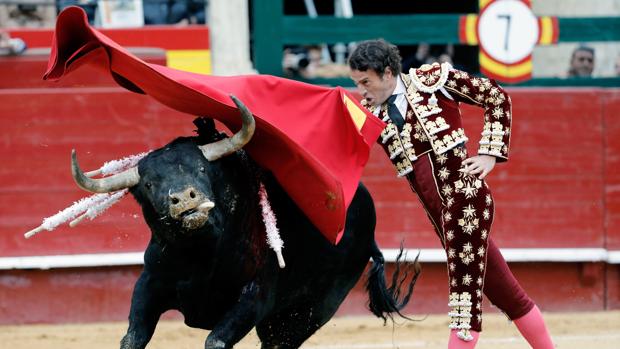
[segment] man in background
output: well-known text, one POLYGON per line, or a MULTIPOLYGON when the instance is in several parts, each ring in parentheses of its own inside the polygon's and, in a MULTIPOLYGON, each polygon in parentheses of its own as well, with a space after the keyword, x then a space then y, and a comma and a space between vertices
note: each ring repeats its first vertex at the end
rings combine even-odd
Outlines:
POLYGON ((594 68, 594 64, 595 52, 593 48, 585 46, 578 46, 573 52, 571 57, 570 64, 568 72, 568 77, 591 77, 594 68))

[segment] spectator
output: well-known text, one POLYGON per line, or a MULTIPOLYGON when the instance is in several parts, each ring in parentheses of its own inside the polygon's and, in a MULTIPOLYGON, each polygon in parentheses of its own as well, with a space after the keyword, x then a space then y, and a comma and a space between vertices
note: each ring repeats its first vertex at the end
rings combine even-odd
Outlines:
POLYGON ((5 4, 0 0, 0 27, 24 27, 33 28, 52 27, 55 20, 55 10, 53 6, 47 6, 43 4, 33 3, 34 4, 27 3, 21 4, 9 3, 5 4))
POLYGON ((423 64, 427 63, 431 57, 430 54, 430 45, 426 43, 421 43, 417 46, 415 54, 405 58, 402 63, 403 71, 408 72, 410 68, 414 68, 414 69, 419 67, 423 64))
POLYGON ((595 52, 593 48, 585 46, 578 46, 573 52, 571 57, 570 64, 568 72, 568 77, 591 77, 594 67, 595 52))
MULTIPOLYGON (((454 66, 454 52, 455 50, 454 45, 450 44, 446 45, 431 45, 424 43, 420 43, 416 49, 416 53, 413 55, 405 57, 402 62, 403 71, 408 72, 410 68, 416 69, 425 64, 431 64, 437 62, 442 63, 447 62, 454 66)), ((456 65, 460 68, 462 66, 456 65)))
POLYGON ((190 23, 195 24, 205 24, 207 16, 206 10, 207 11, 208 0, 189 0, 188 4, 188 8, 190 23))
POLYGON ((69 6, 77 6, 82 8, 86 12, 90 25, 94 24, 95 16, 97 8, 97 0, 57 0, 57 4, 58 12, 62 11, 65 8, 69 6))
POLYGON ((450 63, 450 65, 454 65, 451 55, 447 53, 443 53, 438 57, 437 62, 442 63, 450 63))
POLYGON ((349 69, 347 65, 334 63, 329 59, 323 59, 323 50, 321 45, 314 45, 300 48, 289 48, 285 49, 283 59, 283 69, 285 74, 289 77, 299 77, 307 79, 321 78, 348 77, 349 69))
MULTIPOLYGON (((144 21, 146 25, 159 25, 168 24, 168 22, 171 10, 168 0, 143 0, 144 21)), ((179 7, 175 8, 178 12, 179 7)))
MULTIPOLYGON (((429 55, 423 63, 424 64, 432 64, 436 62, 438 62, 438 57, 430 55, 429 55)), ((417 67, 411 67, 415 69, 420 67, 419 66, 417 67)))
POLYGON ((168 24, 202 24, 206 23, 206 12, 207 0, 143 0, 143 4, 145 24, 153 24, 157 25, 168 24))
POLYGON ((17 55, 21 54, 26 50, 26 46, 25 42, 21 39, 17 38, 11 38, 8 32, 0 31, 0 56, 13 55, 17 55))

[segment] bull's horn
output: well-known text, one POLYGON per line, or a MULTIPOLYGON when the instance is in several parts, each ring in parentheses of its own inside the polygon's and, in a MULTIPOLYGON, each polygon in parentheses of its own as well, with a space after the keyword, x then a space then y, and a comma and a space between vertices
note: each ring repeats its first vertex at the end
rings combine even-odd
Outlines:
POLYGON ((90 178, 101 175, 104 172, 100 169, 91 171, 85 173, 85 177, 86 176, 90 178))
POLYGON ((215 203, 214 203, 211 201, 205 201, 197 207, 197 210, 205 212, 207 212, 213 208, 215 207, 215 203))
POLYGON ((200 146, 199 147, 207 160, 214 161, 218 159, 231 154, 240 149, 250 141, 255 131, 255 121, 252 114, 244 104, 233 95, 229 96, 240 110, 242 119, 242 126, 241 130, 234 134, 232 137, 223 139, 212 143, 200 146))
POLYGON ((72 176, 79 187, 87 191, 95 193, 103 193, 112 192, 131 187, 135 185, 139 182, 140 178, 137 167, 132 167, 120 173, 100 179, 92 179, 87 177, 80 168, 77 159, 76 151, 73 149, 71 154, 72 158, 72 176))

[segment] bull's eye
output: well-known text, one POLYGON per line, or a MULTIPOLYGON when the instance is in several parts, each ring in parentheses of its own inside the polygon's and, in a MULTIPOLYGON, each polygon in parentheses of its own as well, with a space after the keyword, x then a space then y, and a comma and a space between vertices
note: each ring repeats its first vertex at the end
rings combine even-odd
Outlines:
POLYGON ((152 185, 150 182, 146 182, 145 185, 145 186, 147 189, 151 189, 152 185))
POLYGON ((205 171, 205 167, 203 166, 201 166, 199 170, 201 170, 199 171, 204 173, 205 171))

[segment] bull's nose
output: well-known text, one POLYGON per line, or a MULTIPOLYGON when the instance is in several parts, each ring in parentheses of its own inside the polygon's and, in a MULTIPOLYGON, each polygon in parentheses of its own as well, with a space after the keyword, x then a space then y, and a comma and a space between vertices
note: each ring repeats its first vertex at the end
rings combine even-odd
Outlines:
POLYGON ((179 205, 184 203, 185 202, 196 200, 198 196, 197 192, 193 187, 189 187, 184 190, 183 191, 169 194, 169 200, 171 205, 179 205))
POLYGON ((173 218, 178 218, 185 212, 194 209, 198 206, 205 201, 206 197, 203 193, 191 186, 190 186, 180 191, 168 194, 170 214, 173 218))

